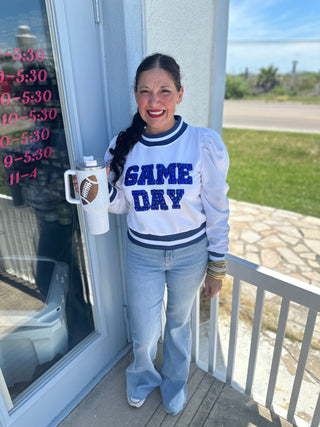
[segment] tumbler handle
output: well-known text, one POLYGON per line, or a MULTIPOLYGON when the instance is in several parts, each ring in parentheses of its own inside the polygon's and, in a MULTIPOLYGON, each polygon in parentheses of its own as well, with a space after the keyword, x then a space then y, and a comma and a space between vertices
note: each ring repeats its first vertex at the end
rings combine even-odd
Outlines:
POLYGON ((68 202, 72 204, 80 204, 80 199, 78 199, 71 197, 70 186, 70 181, 69 176, 73 176, 76 175, 76 170, 71 169, 64 171, 64 175, 65 193, 65 197, 68 202))

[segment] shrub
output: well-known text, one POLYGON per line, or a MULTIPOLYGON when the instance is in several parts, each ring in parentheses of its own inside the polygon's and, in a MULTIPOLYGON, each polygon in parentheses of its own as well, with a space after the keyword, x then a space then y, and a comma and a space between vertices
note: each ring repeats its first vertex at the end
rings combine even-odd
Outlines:
POLYGON ((226 78, 225 95, 225 99, 239 99, 252 95, 252 91, 250 85, 239 76, 235 76, 227 75, 226 78))

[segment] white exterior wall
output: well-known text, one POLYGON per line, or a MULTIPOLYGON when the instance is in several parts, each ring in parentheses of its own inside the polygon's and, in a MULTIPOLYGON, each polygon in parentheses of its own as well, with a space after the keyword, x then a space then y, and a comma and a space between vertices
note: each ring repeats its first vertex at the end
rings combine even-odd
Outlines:
POLYGON ((148 55, 157 52, 165 53, 173 56, 180 65, 182 77, 182 83, 185 89, 184 99, 177 111, 187 123, 198 126, 212 127, 221 133, 224 92, 225 73, 227 38, 228 0, 145 0, 145 50, 148 55))

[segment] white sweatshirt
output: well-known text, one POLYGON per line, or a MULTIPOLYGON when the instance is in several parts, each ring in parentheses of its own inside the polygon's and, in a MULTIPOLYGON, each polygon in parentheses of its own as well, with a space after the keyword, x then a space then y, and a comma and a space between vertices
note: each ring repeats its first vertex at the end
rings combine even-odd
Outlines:
MULTIPOLYGON (((210 129, 189 126, 177 115, 178 120, 174 128, 163 134, 153 135, 142 134, 141 139, 128 154, 123 173, 115 185, 110 187, 110 212, 119 214, 127 212, 128 236, 135 243, 144 247, 160 249, 176 249, 192 244, 207 236, 209 257, 212 260, 222 260, 228 249, 228 232, 229 205, 227 197, 228 187, 226 180, 229 163, 229 158, 226 147, 218 134, 210 129)), ((108 149, 105 155, 106 164, 110 164, 112 157, 108 149)), ((110 147, 115 147, 116 137, 111 142, 110 147)))

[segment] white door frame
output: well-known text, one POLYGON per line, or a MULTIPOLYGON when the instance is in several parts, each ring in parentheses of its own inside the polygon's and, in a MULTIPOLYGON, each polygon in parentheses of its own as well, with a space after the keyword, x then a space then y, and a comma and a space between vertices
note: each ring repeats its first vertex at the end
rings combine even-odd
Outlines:
MULTIPOLYGON (((105 45, 103 38, 107 28, 114 16, 107 17, 109 9, 120 13, 124 21, 118 23, 117 28, 125 42, 119 47, 127 58, 127 47, 132 45, 132 34, 135 30, 137 34, 136 44, 138 53, 143 54, 141 27, 136 28, 136 22, 128 19, 134 3, 136 18, 142 22, 142 9, 140 0, 118 2, 111 0, 105 0, 102 4, 97 0, 46 0, 49 20, 54 28, 55 36, 52 40, 58 56, 58 78, 60 85, 60 100, 64 112, 66 137, 69 147, 70 164, 83 154, 101 156, 106 148, 106 141, 110 141, 112 131, 119 126, 109 113, 109 101, 107 71, 105 45)), ((96 332, 81 343, 67 355, 68 361, 60 361, 48 372, 38 388, 34 387, 25 400, 11 411, 9 416, 4 400, 0 394, 0 426, 14 426, 29 425, 42 427, 48 425, 57 425, 70 411, 94 386, 102 377, 128 350, 126 323, 124 317, 117 307, 122 304, 124 283, 122 271, 114 273, 112 267, 117 261, 121 267, 123 260, 119 241, 123 233, 119 219, 111 217, 110 222, 112 230, 106 235, 96 237, 86 234, 83 223, 81 224, 88 252, 94 300, 96 332), (101 251, 106 253, 102 255, 110 258, 109 262, 101 258, 101 251)), ((126 80, 117 89, 126 95, 131 88, 130 72, 135 66, 129 58, 126 62, 126 80)), ((109 52, 108 62, 112 54, 116 52, 109 52)), ((115 35, 115 41, 119 38, 115 35)))

